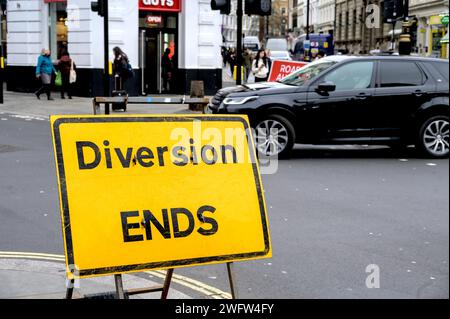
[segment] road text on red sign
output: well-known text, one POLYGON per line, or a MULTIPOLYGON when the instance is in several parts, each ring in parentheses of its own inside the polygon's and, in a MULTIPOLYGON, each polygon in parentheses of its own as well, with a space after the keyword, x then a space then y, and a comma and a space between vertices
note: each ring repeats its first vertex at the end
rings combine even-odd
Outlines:
POLYGON ((275 82, 281 80, 285 77, 305 66, 308 63, 304 62, 294 62, 290 61, 274 60, 272 66, 271 73, 270 73, 268 81, 271 82, 275 82))

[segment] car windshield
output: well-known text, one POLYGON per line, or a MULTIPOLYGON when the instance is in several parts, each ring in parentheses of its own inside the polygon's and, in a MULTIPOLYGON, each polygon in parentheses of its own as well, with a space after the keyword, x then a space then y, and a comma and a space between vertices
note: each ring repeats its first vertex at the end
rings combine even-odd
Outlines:
POLYGON ((322 60, 320 61, 311 63, 279 81, 278 82, 289 85, 302 86, 305 82, 313 79, 338 62, 332 61, 322 60))

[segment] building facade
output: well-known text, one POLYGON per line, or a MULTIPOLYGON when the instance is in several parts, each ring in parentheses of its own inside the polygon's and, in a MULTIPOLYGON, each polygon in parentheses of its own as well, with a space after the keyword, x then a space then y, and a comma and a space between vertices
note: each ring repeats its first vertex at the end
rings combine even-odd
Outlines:
POLYGON ((317 24, 315 28, 316 32, 320 33, 329 34, 334 34, 335 22, 335 8, 336 0, 318 0, 317 7, 317 24))
MULTIPOLYGON (((237 39, 237 15, 236 17, 237 0, 233 0, 231 4, 232 4, 231 15, 222 15, 222 32, 224 45, 228 47, 236 47, 237 39)), ((243 15, 243 36, 259 36, 259 17, 255 16, 251 16, 243 15)))
MULTIPOLYGON (((211 94, 221 87, 222 75, 220 48, 222 42, 220 13, 211 10, 209 1, 197 0, 178 0, 164 2, 143 0, 109 0, 109 60, 113 60, 112 47, 119 46, 128 55, 135 74, 124 86, 131 95, 142 95, 160 93, 162 88, 161 79, 161 57, 165 49, 169 48, 174 67, 172 87, 175 93, 189 93, 191 80, 203 80, 207 94, 211 94)), ((104 94, 102 84, 104 59, 103 46, 103 18, 91 11, 90 0, 8 0, 7 5, 7 84, 8 90, 33 92, 38 85, 34 75, 37 58, 43 48, 51 48, 53 61, 57 61, 62 50, 67 48, 77 66, 78 79, 74 89, 78 96, 96 96, 104 94)))
MULTIPOLYGON (((399 38, 402 32, 403 21, 398 21, 394 24, 383 23, 383 19, 384 1, 378 0, 336 0, 336 30, 335 34, 336 46, 338 49, 352 53, 366 53, 374 49, 384 50, 397 49, 399 38)), ((409 5, 409 14, 408 29, 411 36, 412 46, 412 53, 424 56, 443 57, 447 56, 447 46, 441 44, 441 39, 445 36, 448 31, 448 26, 442 23, 442 16, 448 16, 448 0, 410 0, 409 5)))
POLYGON ((415 18, 416 26, 414 35, 416 39, 415 51, 419 54, 424 56, 443 57, 448 57, 448 46, 441 43, 442 38, 448 33, 448 24, 444 23, 442 17, 449 15, 449 0, 410 0, 410 15, 415 18))
POLYGON ((397 40, 401 32, 401 21, 394 26, 383 23, 383 1, 377 0, 336 0, 336 20, 335 39, 336 49, 354 54, 362 53, 366 54, 375 49, 384 50, 389 50, 392 45, 392 39, 397 40))
MULTIPOLYGON (((307 0, 290 0, 289 21, 289 27, 297 37, 298 36, 306 33, 307 21, 307 4, 308 4, 307 0)), ((309 5, 309 24, 311 33, 319 32, 319 27, 323 25, 322 29, 325 29, 325 24, 327 23, 322 23, 320 19, 321 17, 320 7, 319 5, 321 0, 310 0, 309 5)), ((325 0, 328 1, 332 1, 334 4, 334 0, 325 0)))
POLYGON ((272 2, 272 15, 268 17, 269 23, 269 30, 268 37, 285 37, 288 31, 289 27, 289 0, 276 0, 272 2))

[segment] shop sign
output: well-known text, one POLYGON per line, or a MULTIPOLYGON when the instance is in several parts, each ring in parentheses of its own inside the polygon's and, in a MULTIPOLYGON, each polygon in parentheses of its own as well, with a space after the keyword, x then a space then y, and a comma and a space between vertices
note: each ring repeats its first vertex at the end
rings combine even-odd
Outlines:
POLYGON ((139 0, 139 10, 146 11, 170 12, 181 12, 182 7, 181 2, 182 4, 182 0, 139 0))
POLYGON ((429 25, 440 25, 442 24, 441 20, 441 16, 437 15, 433 16, 432 15, 429 19, 429 25))

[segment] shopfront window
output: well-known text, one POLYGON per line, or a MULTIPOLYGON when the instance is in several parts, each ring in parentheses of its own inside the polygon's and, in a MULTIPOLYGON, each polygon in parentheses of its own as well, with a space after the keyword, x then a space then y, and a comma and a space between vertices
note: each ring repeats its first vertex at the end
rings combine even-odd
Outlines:
POLYGON ((441 42, 447 31, 446 25, 443 24, 442 20, 442 16, 432 16, 429 20, 431 30, 430 45, 430 53, 432 57, 438 57, 436 58, 446 57, 445 46, 443 46, 441 42))

